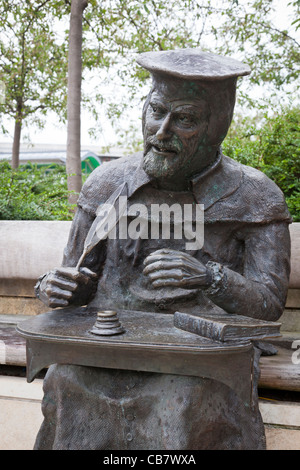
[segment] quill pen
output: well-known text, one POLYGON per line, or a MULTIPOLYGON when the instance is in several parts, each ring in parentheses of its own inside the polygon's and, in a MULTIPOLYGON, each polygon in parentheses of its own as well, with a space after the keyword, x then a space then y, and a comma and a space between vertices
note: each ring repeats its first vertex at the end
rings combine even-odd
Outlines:
POLYGON ((84 259, 99 242, 107 237, 110 232, 114 229, 127 208, 127 184, 126 182, 114 192, 104 204, 101 204, 97 210, 96 217, 91 226, 84 243, 83 252, 77 264, 76 268, 79 269, 84 259))

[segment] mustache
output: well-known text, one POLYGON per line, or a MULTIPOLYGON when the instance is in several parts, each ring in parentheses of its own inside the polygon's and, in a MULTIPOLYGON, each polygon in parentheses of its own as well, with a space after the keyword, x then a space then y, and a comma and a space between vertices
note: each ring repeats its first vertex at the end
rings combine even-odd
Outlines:
POLYGON ((156 146, 159 150, 163 150, 171 152, 177 153, 182 150, 182 146, 176 139, 176 141, 172 139, 167 141, 159 140, 154 136, 150 136, 146 138, 145 147, 145 151, 148 152, 152 146, 156 146))

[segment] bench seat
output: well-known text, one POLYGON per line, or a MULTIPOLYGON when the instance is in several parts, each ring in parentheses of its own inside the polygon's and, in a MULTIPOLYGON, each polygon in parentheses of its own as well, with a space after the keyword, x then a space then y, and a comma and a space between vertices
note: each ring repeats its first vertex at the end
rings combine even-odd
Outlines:
POLYGON ((259 387, 264 389, 283 390, 287 391, 300 392, 300 364, 293 361, 293 355, 296 350, 294 349, 282 347, 277 347, 277 354, 272 356, 263 356, 260 360, 260 374, 259 387))

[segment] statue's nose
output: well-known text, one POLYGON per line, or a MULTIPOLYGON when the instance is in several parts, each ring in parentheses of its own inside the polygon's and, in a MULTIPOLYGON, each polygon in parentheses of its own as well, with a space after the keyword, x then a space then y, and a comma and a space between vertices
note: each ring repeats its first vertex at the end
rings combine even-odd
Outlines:
POLYGON ((157 132, 156 135, 156 137, 160 140, 164 140, 170 137, 171 135, 170 125, 171 123, 171 114, 168 114, 163 120, 160 127, 157 132))

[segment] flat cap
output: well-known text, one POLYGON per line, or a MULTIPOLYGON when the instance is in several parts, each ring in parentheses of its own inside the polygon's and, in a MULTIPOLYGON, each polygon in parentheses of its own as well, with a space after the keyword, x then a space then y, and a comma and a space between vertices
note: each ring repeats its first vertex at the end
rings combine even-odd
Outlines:
POLYGON ((165 74, 183 79, 204 80, 214 81, 241 76, 249 75, 251 71, 248 65, 234 59, 195 49, 184 49, 160 51, 148 52, 139 54, 137 58, 137 63, 152 73, 165 74))

